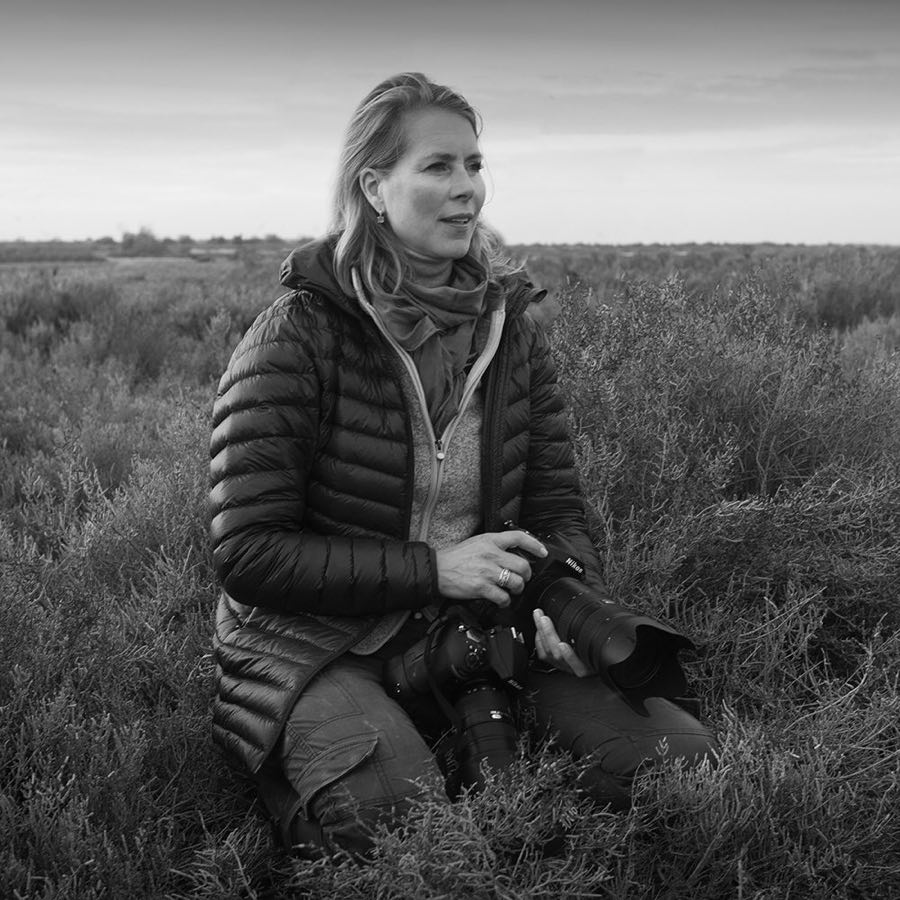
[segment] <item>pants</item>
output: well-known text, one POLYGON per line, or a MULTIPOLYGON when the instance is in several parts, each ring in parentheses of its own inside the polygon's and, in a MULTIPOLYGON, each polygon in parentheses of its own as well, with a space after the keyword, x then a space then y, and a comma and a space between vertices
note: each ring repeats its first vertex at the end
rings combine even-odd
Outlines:
MULTIPOLYGON (((370 846, 373 827, 398 819, 423 794, 448 800, 442 789, 443 777, 425 735, 438 736, 438 720, 414 719, 382 689, 381 675, 384 653, 373 656, 345 655, 318 675, 295 704, 269 770, 262 772, 258 781, 262 799, 277 822, 282 839, 288 845, 303 844, 364 855, 370 846)), ((717 748, 711 732, 677 704, 656 697, 646 701, 646 716, 635 711, 597 676, 580 679, 559 671, 531 670, 518 702, 520 718, 529 720, 577 758, 590 758, 582 781, 594 798, 618 810, 629 807, 631 782, 638 769, 670 757, 699 762, 717 748)))

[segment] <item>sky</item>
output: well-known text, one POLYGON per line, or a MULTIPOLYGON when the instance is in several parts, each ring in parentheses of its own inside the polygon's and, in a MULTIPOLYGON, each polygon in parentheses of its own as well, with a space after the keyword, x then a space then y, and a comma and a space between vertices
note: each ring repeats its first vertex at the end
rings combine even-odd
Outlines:
POLYGON ((399 71, 419 71, 458 90, 481 112, 488 195, 483 216, 509 243, 900 243, 900 0, 423 0, 0 0, 0 240, 86 239, 149 228, 158 236, 315 236, 329 227, 331 189, 345 125, 358 102, 380 80, 399 71))

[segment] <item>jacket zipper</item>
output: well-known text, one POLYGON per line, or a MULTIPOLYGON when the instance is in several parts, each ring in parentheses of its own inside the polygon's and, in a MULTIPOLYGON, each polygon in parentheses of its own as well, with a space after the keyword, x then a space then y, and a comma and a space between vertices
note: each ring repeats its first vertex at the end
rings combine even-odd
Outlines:
MULTIPOLYGON (((449 422, 442 436, 436 440, 436 463, 433 469, 432 488, 422 514, 420 529, 420 540, 426 539, 434 512, 438 502, 443 471, 444 460, 455 430, 496 351, 499 344, 505 314, 502 309, 492 313, 488 341, 469 373, 460 402, 458 412, 449 422)), ((413 364, 416 380, 421 384, 418 373, 413 364)), ((430 426, 430 418, 425 407, 425 416, 430 426)), ((421 396, 424 400, 424 389, 421 396)))
POLYGON ((448 424, 441 436, 437 436, 431 420, 423 385, 417 369, 411 357, 399 344, 388 331, 372 305, 366 298, 357 273, 353 270, 352 277, 358 300, 383 336, 394 349, 403 363, 411 379, 423 417, 429 440, 434 449, 429 487, 426 502, 423 508, 417 540, 426 540, 431 520, 438 502, 447 452, 455 429, 499 345, 505 313, 502 308, 491 314, 491 324, 487 344, 469 373, 457 413, 448 424))

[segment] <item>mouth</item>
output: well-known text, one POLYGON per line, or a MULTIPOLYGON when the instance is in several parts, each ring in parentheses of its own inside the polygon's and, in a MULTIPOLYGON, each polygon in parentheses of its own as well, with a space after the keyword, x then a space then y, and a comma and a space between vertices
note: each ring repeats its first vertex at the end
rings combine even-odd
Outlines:
POLYGON ((453 225, 464 227, 469 225, 474 219, 474 215, 470 213, 463 213, 455 215, 441 218, 440 221, 453 225))

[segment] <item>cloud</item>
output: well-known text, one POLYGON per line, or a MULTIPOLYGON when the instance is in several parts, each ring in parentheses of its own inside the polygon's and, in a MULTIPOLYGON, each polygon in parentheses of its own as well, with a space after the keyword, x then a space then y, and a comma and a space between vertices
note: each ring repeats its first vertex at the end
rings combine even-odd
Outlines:
POLYGON ((137 5, 111 0, 13 0, 0 37, 0 141, 4 203, 22 228, 59 228, 63 209, 72 235, 147 224, 161 233, 237 231, 264 230, 319 231, 343 129, 355 104, 374 83, 394 70, 419 69, 462 90, 485 115, 484 145, 498 193, 490 215, 520 231, 513 239, 614 239, 628 222, 632 238, 676 239, 689 233, 707 239, 737 235, 743 209, 756 209, 758 233, 765 235, 765 213, 791 198, 798 208, 779 222, 791 222, 801 240, 830 227, 835 241, 874 204, 898 201, 896 167, 900 107, 900 3, 875 0, 732 4, 702 0, 553 0, 460 0, 451 6, 414 0, 386 2, 274 0, 250 4, 221 0, 163 0, 137 5), (830 224, 824 221, 829 196, 841 205, 830 224))

